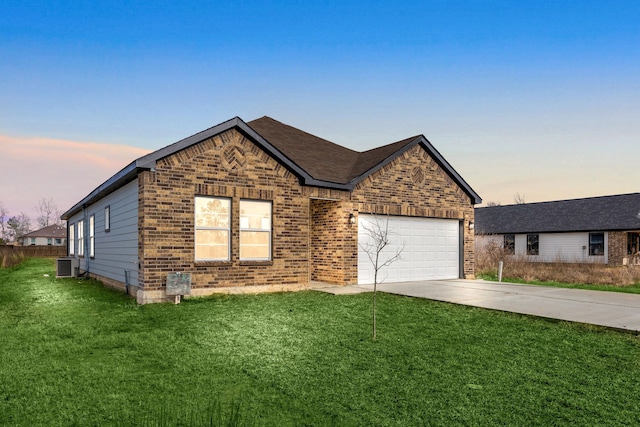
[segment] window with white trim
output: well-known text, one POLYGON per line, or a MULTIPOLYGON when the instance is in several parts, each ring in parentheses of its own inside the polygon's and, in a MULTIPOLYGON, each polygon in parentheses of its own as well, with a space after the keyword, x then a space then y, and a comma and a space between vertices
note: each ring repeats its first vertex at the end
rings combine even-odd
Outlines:
POLYGON ((69 241, 69 255, 74 257, 75 253, 75 224, 69 224, 68 237, 69 235, 68 243, 69 241))
POLYGON ((81 219, 78 223, 78 256, 84 256, 84 220, 81 219))
POLYGON ((107 205, 104 209, 104 228, 105 232, 109 232, 110 230, 110 205, 107 205))
POLYGON ((78 256, 84 256, 84 220, 79 220, 77 224, 78 244, 77 253, 78 251, 78 256))
POLYGON ((89 254, 90 258, 94 258, 95 256, 95 215, 92 214, 89 219, 89 254))
POLYGON ((271 260, 271 232, 272 204, 270 201, 240 200, 240 260, 271 260))
POLYGON ((230 261, 231 213, 231 200, 227 198, 195 196, 195 261, 230 261))

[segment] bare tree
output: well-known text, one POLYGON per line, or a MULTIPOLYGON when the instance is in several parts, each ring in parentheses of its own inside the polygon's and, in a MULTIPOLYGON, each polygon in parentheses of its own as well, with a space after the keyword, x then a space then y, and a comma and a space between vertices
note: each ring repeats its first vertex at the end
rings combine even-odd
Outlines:
POLYGON ((361 224, 366 234, 371 238, 359 245, 367 255, 374 269, 374 282, 372 312, 372 317, 373 339, 375 341, 377 337, 376 307, 377 297, 377 288, 379 273, 383 268, 388 266, 401 258, 401 254, 404 249, 404 242, 402 247, 396 247, 395 250, 384 250, 392 244, 389 234, 389 219, 388 215, 383 224, 376 216, 374 222, 369 224, 361 224))
POLYGON ((8 211, 5 207, 1 201, 0 204, 0 243, 4 244, 4 243, 8 242, 7 229, 8 211))
POLYGON ((43 228, 49 226, 49 225, 60 224, 60 213, 53 199, 44 197, 39 200, 38 204, 35 209, 38 214, 36 220, 37 224, 39 228, 43 228))
POLYGON ((7 241, 14 241, 23 235, 28 234, 31 230, 31 219, 24 213, 22 213, 18 216, 12 217, 7 220, 7 241))
POLYGON ((522 196, 519 192, 514 195, 514 203, 517 204, 526 204, 525 196, 523 193, 522 196))
POLYGON ((491 202, 487 202, 486 206, 489 207, 494 207, 501 206, 501 203, 499 202, 489 201, 491 202))

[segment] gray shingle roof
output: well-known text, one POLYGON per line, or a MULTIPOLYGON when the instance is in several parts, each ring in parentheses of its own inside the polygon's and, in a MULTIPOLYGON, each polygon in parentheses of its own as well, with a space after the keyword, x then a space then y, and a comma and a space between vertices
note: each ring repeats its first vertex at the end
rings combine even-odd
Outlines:
POLYGON ((139 172, 145 170, 154 170, 158 160, 233 128, 242 133, 290 170, 299 178, 302 185, 339 189, 352 191, 357 183, 384 166, 413 146, 420 144, 440 166, 469 196, 473 204, 482 203, 480 197, 439 153, 422 134, 364 152, 357 152, 328 141, 265 116, 247 123, 237 117, 224 122, 146 155, 135 160, 99 186, 83 199, 62 215, 65 220, 79 211, 136 178, 139 172))
POLYGON ((277 121, 266 116, 246 123, 286 156, 310 174, 314 179, 324 181, 343 184, 347 184, 381 163, 394 154, 420 137, 416 136, 371 150, 363 152, 357 152, 277 121))
POLYGON ((557 232, 634 230, 640 230, 640 193, 627 194, 557 201, 475 208, 475 229, 477 234, 507 234, 557 232))
POLYGON ((67 234, 67 228, 63 226, 59 225, 51 225, 40 229, 26 234, 19 237, 28 237, 57 238, 66 238, 67 234))

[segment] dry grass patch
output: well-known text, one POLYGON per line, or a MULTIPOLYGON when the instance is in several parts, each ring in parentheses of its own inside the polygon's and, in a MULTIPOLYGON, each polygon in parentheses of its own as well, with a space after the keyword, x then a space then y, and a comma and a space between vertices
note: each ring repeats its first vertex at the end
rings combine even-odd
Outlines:
POLYGON ((0 246, 0 268, 9 268, 21 263, 25 259, 25 255, 22 251, 13 249, 12 247, 4 247, 0 246))
POLYGON ((593 263, 530 262, 527 257, 507 254, 500 245, 491 243, 482 248, 476 248, 476 275, 481 276, 497 276, 499 260, 503 260, 503 276, 528 282, 557 282, 573 284, 589 284, 623 286, 628 286, 640 283, 640 266, 635 265, 623 266, 611 266, 593 263))

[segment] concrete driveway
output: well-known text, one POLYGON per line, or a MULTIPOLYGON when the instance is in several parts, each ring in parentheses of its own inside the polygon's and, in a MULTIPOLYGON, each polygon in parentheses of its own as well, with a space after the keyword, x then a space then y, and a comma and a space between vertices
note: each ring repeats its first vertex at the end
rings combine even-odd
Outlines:
MULTIPOLYGON (((378 285, 378 290, 382 292, 504 311, 602 326, 635 333, 637 335, 640 330, 640 295, 613 292, 555 288, 551 287, 493 282, 478 280, 446 280, 382 284, 378 285)), ((358 288, 372 290, 374 285, 359 285, 358 288)))

